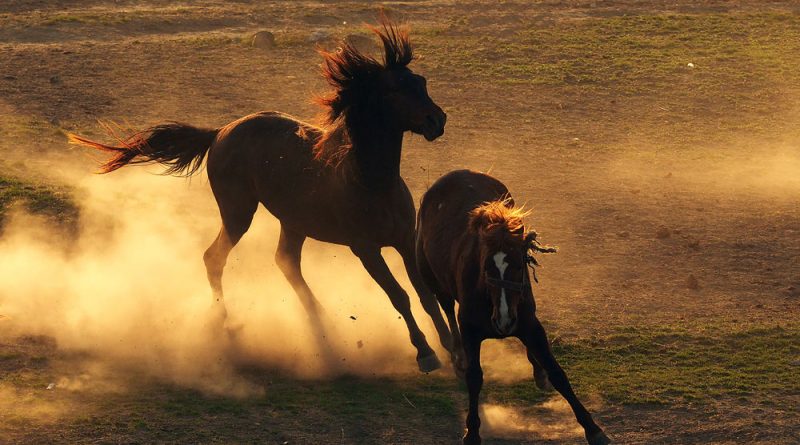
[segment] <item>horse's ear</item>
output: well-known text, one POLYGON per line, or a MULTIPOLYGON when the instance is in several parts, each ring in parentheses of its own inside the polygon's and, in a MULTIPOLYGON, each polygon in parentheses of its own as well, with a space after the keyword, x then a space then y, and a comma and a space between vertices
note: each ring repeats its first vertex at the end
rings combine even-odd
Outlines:
POLYGON ((525 245, 528 246, 532 246, 535 241, 536 241, 538 234, 535 230, 531 230, 526 233, 524 240, 525 240, 525 245))

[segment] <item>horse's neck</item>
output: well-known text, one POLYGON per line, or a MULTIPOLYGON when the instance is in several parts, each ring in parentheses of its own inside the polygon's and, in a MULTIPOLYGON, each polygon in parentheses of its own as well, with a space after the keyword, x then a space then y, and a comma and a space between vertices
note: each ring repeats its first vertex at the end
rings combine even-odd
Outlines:
POLYGON ((369 126, 359 131, 348 130, 352 146, 351 154, 354 167, 360 183, 369 188, 383 189, 395 185, 400 176, 400 164, 403 136, 403 131, 383 129, 378 126, 369 126))

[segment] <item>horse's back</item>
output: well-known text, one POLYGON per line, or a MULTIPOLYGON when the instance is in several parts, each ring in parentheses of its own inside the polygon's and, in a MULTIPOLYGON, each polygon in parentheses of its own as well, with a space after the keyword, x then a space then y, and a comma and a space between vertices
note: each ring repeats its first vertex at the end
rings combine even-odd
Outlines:
POLYGON ((424 195, 421 201, 419 215, 421 223, 429 226, 438 225, 446 226, 455 231, 466 229, 469 212, 483 203, 508 198, 510 194, 506 186, 495 178, 486 174, 469 170, 456 170, 441 177, 434 183, 424 195))
POLYGON ((319 129, 280 112, 266 111, 245 116, 221 128, 216 139, 209 152, 207 164, 208 174, 212 181, 217 177, 228 177, 245 174, 247 170, 257 166, 261 168, 267 166, 270 160, 281 161, 283 169, 308 164, 313 154, 313 142, 322 133, 319 129))
POLYGON ((468 225, 470 212, 477 207, 486 202, 509 198, 510 194, 506 186, 496 179, 483 173, 467 170, 457 170, 444 175, 435 182, 424 195, 421 201, 418 215, 417 234, 417 253, 420 269, 428 271, 426 279, 428 286, 452 294, 455 290, 455 271, 459 256, 465 254, 477 240, 469 231, 468 225), (435 276, 436 282, 432 282, 435 276))

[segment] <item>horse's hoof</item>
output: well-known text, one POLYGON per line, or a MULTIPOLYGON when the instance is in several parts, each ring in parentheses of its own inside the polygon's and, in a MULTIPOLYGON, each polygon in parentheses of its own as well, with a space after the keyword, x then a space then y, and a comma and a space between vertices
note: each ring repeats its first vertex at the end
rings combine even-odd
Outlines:
POLYGON ((481 437, 477 434, 471 435, 468 433, 463 437, 462 441, 463 445, 481 445, 481 437))
POLYGON ((591 445, 607 445, 611 443, 611 441, 602 430, 595 432, 592 436, 587 436, 587 442, 591 445))
POLYGON ((417 359, 418 365, 420 371, 425 373, 429 373, 441 368, 442 364, 434 352, 433 351, 430 355, 423 357, 417 359))

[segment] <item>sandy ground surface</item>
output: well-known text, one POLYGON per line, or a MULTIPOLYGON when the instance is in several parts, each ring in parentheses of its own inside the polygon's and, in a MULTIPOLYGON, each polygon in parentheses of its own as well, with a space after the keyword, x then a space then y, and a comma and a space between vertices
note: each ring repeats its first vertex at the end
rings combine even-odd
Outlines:
MULTIPOLYGON (((715 355, 684 371, 680 360, 653 389, 636 383, 637 368, 618 374, 602 372, 620 365, 600 356, 594 373, 582 355, 564 366, 578 375, 578 389, 617 444, 796 443, 800 440, 798 318, 800 314, 800 80, 797 36, 800 2, 587 1, 495 2, 387 1, 388 10, 409 21, 420 58, 413 67, 427 78, 431 96, 449 115, 446 135, 432 144, 409 134, 404 145, 402 172, 416 199, 439 175, 461 167, 491 172, 534 210, 531 221, 547 243, 557 244, 562 252, 545 260, 536 292, 540 314, 557 344, 594 347, 596 353, 660 332, 634 359, 649 366, 690 344, 689 355, 720 349, 725 354, 755 350, 750 367, 738 364, 721 386, 715 386, 715 355), (661 42, 642 38, 661 34, 661 42)), ((309 36, 321 30, 335 38, 365 31, 361 23, 373 21, 375 6, 369 2, 69 1, 15 1, 0 4, 0 167, 6 175, 71 186, 90 176, 95 160, 66 144, 65 131, 105 137, 98 118, 136 129, 170 119, 213 127, 258 110, 279 110, 310 120, 319 112, 309 99, 326 88, 316 69, 319 60, 309 36), (262 29, 273 31, 278 47, 266 51, 249 45, 249 36, 262 29)), ((174 442, 271 443, 456 443, 462 431, 464 392, 448 376, 415 376, 309 383, 278 371, 239 371, 285 400, 202 399, 200 412, 191 411, 204 392, 182 392, 182 385, 126 373, 124 388, 75 388, 63 404, 39 384, 84 365, 87 352, 68 350, 0 319, 2 391, 0 441, 40 443, 174 442), (395 385, 392 395, 421 394, 434 384, 447 400, 442 408, 410 409, 400 397, 391 403, 371 399, 368 389, 395 385), (351 395, 368 403, 345 418, 324 397, 347 401, 351 395), (316 383, 330 393, 313 398, 316 383), (386 411, 377 421, 369 411, 386 411)), ((571 427, 556 431, 516 426, 486 435, 486 443, 582 443, 571 427)), ((531 395, 531 405, 510 386, 498 400, 488 382, 484 391, 488 402, 512 405, 527 418, 570 420, 564 409, 531 395)), ((205 219, 215 218, 204 175, 187 192, 205 219)), ((239 258, 271 262, 272 252, 252 243, 239 258)), ((153 177, 137 170, 125 177, 153 182, 153 177)), ((14 297, 2 293, 0 315, 14 297)), ((504 361, 497 359, 494 374, 503 374, 504 361)))

